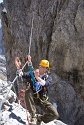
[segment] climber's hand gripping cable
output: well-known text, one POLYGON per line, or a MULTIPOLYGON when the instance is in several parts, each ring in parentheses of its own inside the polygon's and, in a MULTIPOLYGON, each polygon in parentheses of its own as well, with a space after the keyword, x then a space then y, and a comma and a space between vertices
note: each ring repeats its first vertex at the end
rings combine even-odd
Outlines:
POLYGON ((32 80, 33 84, 33 89, 37 92, 39 92, 41 89, 41 85, 39 83, 37 78, 38 78, 39 73, 39 69, 38 69, 34 71, 33 70, 31 59, 31 56, 29 54, 27 57, 28 62, 28 66, 32 80))

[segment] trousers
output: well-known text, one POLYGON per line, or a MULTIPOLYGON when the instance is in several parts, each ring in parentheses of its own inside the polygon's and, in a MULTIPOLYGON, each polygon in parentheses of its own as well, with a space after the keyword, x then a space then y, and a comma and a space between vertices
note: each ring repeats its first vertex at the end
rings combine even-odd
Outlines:
POLYGON ((45 123, 47 123, 55 119, 58 119, 59 115, 57 111, 51 103, 47 100, 43 101, 38 98, 34 98, 34 94, 32 90, 31 89, 27 89, 25 92, 25 99, 27 110, 28 110, 30 114, 35 114, 36 112, 36 105, 40 107, 43 111, 45 113, 41 116, 41 120, 45 123))

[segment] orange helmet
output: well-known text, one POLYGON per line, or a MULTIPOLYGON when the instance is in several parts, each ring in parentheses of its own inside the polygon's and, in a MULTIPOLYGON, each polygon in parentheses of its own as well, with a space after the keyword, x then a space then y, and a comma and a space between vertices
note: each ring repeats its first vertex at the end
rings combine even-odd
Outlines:
POLYGON ((41 63, 40 61, 39 65, 44 67, 49 68, 49 61, 47 60, 41 60, 41 63))

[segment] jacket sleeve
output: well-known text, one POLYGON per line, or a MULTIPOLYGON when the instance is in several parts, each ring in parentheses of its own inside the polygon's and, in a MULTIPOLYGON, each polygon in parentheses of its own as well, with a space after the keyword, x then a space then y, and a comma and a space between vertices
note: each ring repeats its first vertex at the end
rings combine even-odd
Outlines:
POLYGON ((23 72, 23 74, 22 78, 25 78, 26 79, 31 77, 29 72, 23 72))
POLYGON ((51 83, 52 85, 52 78, 53 77, 49 76, 48 77, 46 80, 45 86, 48 87, 51 83))

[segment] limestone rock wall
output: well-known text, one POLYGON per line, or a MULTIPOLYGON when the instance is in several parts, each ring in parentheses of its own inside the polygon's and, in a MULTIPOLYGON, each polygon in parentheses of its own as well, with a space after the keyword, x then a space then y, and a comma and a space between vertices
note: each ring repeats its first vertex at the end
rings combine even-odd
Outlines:
POLYGON ((56 101, 58 104, 58 109, 60 114, 60 118, 70 125, 75 125, 84 123, 82 120, 84 117, 84 83, 84 0, 29 0, 4 0, 4 7, 6 8, 7 12, 2 12, 2 26, 3 36, 2 41, 4 46, 6 59, 7 63, 7 72, 8 80, 13 80, 15 73, 16 69, 14 64, 14 60, 16 56, 19 56, 21 60, 23 65, 26 60, 26 55, 27 55, 29 51, 30 33, 31 35, 32 17, 33 19, 33 25, 32 40, 31 51, 32 61, 35 68, 38 66, 38 62, 42 59, 44 58, 49 60, 51 65, 51 72, 55 74, 54 75, 53 79, 54 83, 53 87, 49 88, 54 92, 50 96, 57 95, 52 99, 55 99, 51 101, 56 101), (55 77, 56 74, 62 78, 62 79, 67 81, 67 82, 59 80, 57 81, 57 77, 55 77), (73 114, 73 117, 71 117, 71 114, 73 114))
POLYGON ((58 106, 57 107, 59 113, 60 119, 60 120, 65 122, 66 124, 71 125, 83 125, 84 113, 84 101, 82 100, 81 99, 74 90, 74 89, 70 84, 65 81, 61 79, 54 73, 52 73, 52 77, 54 80, 53 85, 49 87, 49 96, 51 100, 51 102, 56 102, 58 106))
POLYGON ((52 40, 50 45, 49 58, 50 60, 51 58, 51 64, 53 68, 61 77, 67 79, 74 87, 79 94, 81 92, 82 97, 84 98, 84 62, 84 26, 84 1, 80 1, 72 0, 74 1, 70 0, 72 1, 67 1, 63 3, 62 7, 58 13, 56 17, 54 22, 54 26, 52 36, 52 40))

